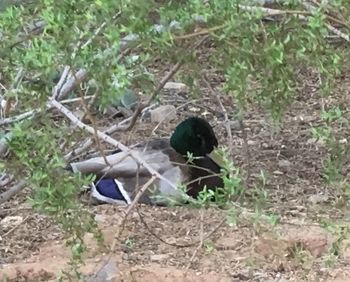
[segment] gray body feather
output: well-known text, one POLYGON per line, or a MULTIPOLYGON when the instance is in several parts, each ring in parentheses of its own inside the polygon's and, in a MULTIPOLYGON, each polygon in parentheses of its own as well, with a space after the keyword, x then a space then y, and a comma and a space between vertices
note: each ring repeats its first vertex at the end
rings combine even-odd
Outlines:
MULTIPOLYGON (((124 152, 118 152, 114 154, 106 157, 108 163, 107 165, 103 157, 97 157, 78 162, 70 163, 74 172, 80 172, 84 174, 95 174, 98 178, 113 178, 123 185, 123 189, 128 193, 131 199, 133 199, 139 188, 143 186, 150 178, 151 176, 148 170, 138 164, 131 156, 124 152)), ((189 179, 188 170, 185 165, 180 165, 186 163, 185 159, 180 155, 171 147, 168 139, 157 139, 146 143, 140 144, 132 148, 133 152, 135 153, 159 173, 175 185, 183 183, 189 179)), ((157 179, 145 193, 141 198, 139 202, 148 203, 152 203, 163 204, 160 195, 164 196, 164 205, 167 202, 166 197, 174 197, 178 200, 182 199, 183 193, 169 185, 166 181, 157 179)))

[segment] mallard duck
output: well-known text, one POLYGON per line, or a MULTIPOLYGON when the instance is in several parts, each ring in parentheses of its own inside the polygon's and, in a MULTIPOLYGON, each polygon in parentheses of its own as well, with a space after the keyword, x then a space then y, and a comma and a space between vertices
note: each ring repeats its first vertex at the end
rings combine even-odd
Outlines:
MULTIPOLYGON (((223 187, 223 182, 220 176, 221 168, 218 161, 214 161, 210 155, 218 145, 218 141, 212 128, 206 120, 198 117, 190 117, 180 123, 175 129, 170 139, 162 138, 155 139, 131 147, 144 160, 162 175, 176 185, 181 184, 186 184, 186 193, 190 196, 196 198, 205 186, 209 189, 213 189, 217 187, 223 187), (190 163, 188 159, 188 152, 192 155, 190 163)), ((106 164, 103 157, 99 157, 79 162, 71 163, 71 169, 75 172, 80 172, 84 174, 96 174, 96 180, 92 185, 91 196, 104 202, 130 204, 138 189, 151 178, 150 173, 144 168, 139 166, 132 157, 126 153, 119 150, 106 158, 110 166, 106 164)), ((153 189, 148 189, 138 202, 150 204, 159 204, 164 205, 168 196, 180 199, 183 193, 161 180, 156 180, 153 184, 153 189), (165 197, 159 197, 160 194, 165 197)))

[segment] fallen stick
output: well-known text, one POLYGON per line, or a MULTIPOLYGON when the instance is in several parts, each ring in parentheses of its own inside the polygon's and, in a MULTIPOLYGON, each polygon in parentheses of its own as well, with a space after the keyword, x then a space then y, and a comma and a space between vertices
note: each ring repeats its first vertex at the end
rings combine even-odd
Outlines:
POLYGON ((9 200, 12 197, 21 191, 26 187, 26 182, 23 180, 22 180, 12 187, 6 191, 1 194, 0 195, 0 204, 2 204, 9 200))
MULTIPOLYGON (((151 166, 146 162, 137 154, 132 150, 120 142, 111 137, 104 133, 96 129, 97 136, 102 140, 114 146, 124 152, 128 154, 138 163, 149 171, 152 177, 156 177, 164 181, 172 187, 176 189, 176 185, 174 184, 166 178, 161 175, 151 166)), ((80 128, 92 134, 96 134, 94 128, 80 121, 70 110, 65 107, 59 102, 50 97, 48 104, 53 106, 69 119, 74 124, 80 128)))

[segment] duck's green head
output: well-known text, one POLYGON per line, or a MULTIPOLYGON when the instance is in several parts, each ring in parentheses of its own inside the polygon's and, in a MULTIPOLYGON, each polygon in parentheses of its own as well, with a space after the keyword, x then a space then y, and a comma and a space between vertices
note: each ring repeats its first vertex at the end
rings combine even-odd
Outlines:
POLYGON ((185 155, 189 152, 193 154, 196 157, 201 156, 205 156, 210 153, 218 146, 218 142, 214 132, 212 128, 209 123, 205 120, 201 118, 195 117, 190 117, 179 124, 176 128, 171 137, 170 142, 171 146, 180 154, 185 155))

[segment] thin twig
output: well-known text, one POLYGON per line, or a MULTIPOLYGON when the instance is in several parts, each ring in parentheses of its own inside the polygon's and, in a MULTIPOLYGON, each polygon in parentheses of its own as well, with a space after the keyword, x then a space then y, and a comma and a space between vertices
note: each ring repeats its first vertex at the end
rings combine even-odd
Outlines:
MULTIPOLYGON (((303 3, 303 4, 306 9, 310 9, 310 11, 290 11, 288 10, 286 11, 274 9, 258 7, 248 6, 239 5, 239 6, 242 10, 249 11, 260 11, 268 15, 288 14, 292 14, 296 15, 299 19, 306 20, 308 16, 313 16, 314 12, 313 14, 312 8, 304 2, 303 3)), ((326 22, 326 26, 329 30, 348 42, 350 42, 350 39, 349 35, 345 34, 331 25, 327 23, 326 22)), ((325 15, 326 19, 340 24, 350 29, 349 25, 331 16, 325 15)))
POLYGON ((225 119, 224 122, 228 137, 229 149, 229 154, 231 157, 233 150, 233 140, 230 122, 229 117, 227 111, 222 103, 221 99, 220 98, 220 93, 218 93, 214 90, 205 74, 203 77, 203 81, 204 81, 206 85, 209 89, 213 96, 216 98, 219 105, 221 109, 225 119))
MULTIPOLYGON (((147 107, 163 88, 166 83, 171 79, 180 68, 183 62, 178 62, 170 71, 161 81, 149 99, 145 104, 141 103, 137 108, 132 116, 123 121, 116 125, 112 126, 103 133, 107 134, 111 134, 117 131, 128 131, 133 128, 137 120, 143 109, 147 107)), ((80 154, 90 147, 93 143, 93 140, 90 138, 85 141, 83 145, 69 153, 65 155, 64 159, 69 160, 76 155, 80 154)), ((198 46, 204 42, 205 38, 201 39, 194 47, 198 46)), ((122 56, 117 59, 120 59, 124 56, 122 56)), ((130 50, 128 48, 128 53, 130 50)), ((122 53, 125 54, 127 53, 122 53)))
MULTIPOLYGON (((6 125, 21 121, 22 120, 33 117, 35 114, 40 112, 40 109, 34 109, 36 110, 31 110, 18 115, 3 119, 0 119, 0 125, 6 125)), ((79 101, 82 99, 79 96, 78 98, 74 98, 63 100, 60 102, 63 104, 67 104, 79 101)), ((88 96, 84 96, 85 100, 90 99, 94 96, 90 95, 88 96)), ((49 107, 48 110, 50 109, 49 107)))
MULTIPOLYGON (((160 92, 168 81, 174 76, 185 62, 183 59, 182 59, 174 65, 167 75, 161 80, 158 86, 154 91, 151 96, 147 101, 146 103, 140 103, 138 107, 132 117, 128 125, 121 127, 116 127, 115 131, 129 131, 135 124, 138 117, 141 113, 143 109, 150 105, 150 104, 154 99, 160 92)), ((196 50, 208 37, 209 36, 204 36, 204 37, 193 45, 190 49, 190 51, 192 50, 196 50)))
POLYGON ((184 61, 181 61, 177 63, 176 64, 170 71, 161 81, 158 86, 153 93, 146 103, 140 103, 131 118, 129 123, 126 125, 122 126, 118 125, 116 126, 112 129, 110 130, 117 131, 128 131, 133 128, 137 120, 143 109, 147 107, 159 93, 163 88, 166 83, 167 82, 171 79, 180 68, 183 65, 184 61))
POLYGON ((200 101, 205 101, 205 98, 200 98, 202 99, 197 99, 191 100, 187 102, 183 103, 177 107, 167 113, 157 124, 153 129, 148 138, 150 139, 155 133, 156 131, 163 122, 167 120, 167 116, 172 113, 175 112, 175 114, 178 110, 187 106, 190 104, 193 104, 200 101))
POLYGON ((193 254, 185 270, 185 274, 187 272, 193 263, 194 260, 199 250, 202 248, 204 240, 204 226, 203 228, 204 222, 204 209, 200 210, 200 225, 199 238, 199 243, 197 247, 193 253, 193 254))
POLYGON ((244 121, 244 117, 240 115, 239 122, 242 134, 243 143, 243 147, 245 155, 246 169, 245 186, 246 190, 249 186, 249 182, 251 174, 251 159, 248 141, 248 135, 245 126, 244 121))
POLYGON ((12 228, 4 234, 3 233, 2 237, 5 237, 9 235, 14 231, 20 226, 30 219, 31 217, 31 215, 30 215, 28 216, 24 219, 24 220, 17 224, 12 228))
POLYGON ((180 40, 189 39, 195 37, 201 36, 203 35, 207 35, 218 30, 225 28, 227 25, 228 24, 225 24, 221 25, 206 29, 202 30, 199 31, 194 33, 177 36, 174 36, 175 41, 176 40, 180 40))
MULTIPOLYGON (((87 78, 87 72, 82 69, 75 73, 70 77, 68 78, 70 67, 66 66, 64 69, 59 81, 53 89, 52 94, 53 100, 61 100, 65 98, 74 88, 87 78)), ((6 201, 25 188, 25 181, 20 181, 19 183, 0 195, 0 204, 6 201)), ((34 110, 29 112, 28 112, 14 118, 3 120, 0 121, 0 125, 19 121, 33 116, 37 112, 34 110)), ((81 47, 83 48, 90 44, 94 38, 95 38, 106 24, 105 22, 95 31, 94 35, 81 47)), ((20 69, 17 75, 13 86, 17 88, 23 76, 23 69, 20 69)), ((5 111, 5 115, 8 113, 11 102, 7 100, 5 111)), ((112 19, 116 19, 122 13, 118 12, 112 19)), ((6 150, 6 144, 2 144, 4 148, 2 148, 2 152, 6 150)), ((97 137, 97 143, 100 141, 97 137)))
POLYGON ((117 240, 118 242, 120 238, 124 229, 125 223, 128 216, 132 210, 138 202, 141 197, 153 182, 155 181, 156 177, 157 176, 153 176, 146 182, 138 192, 132 202, 128 207, 122 221, 120 225, 121 226, 119 230, 119 231, 114 238, 111 249, 111 252, 114 252, 116 246, 117 240))
MULTIPOLYGON (((350 38, 349 35, 346 34, 337 29, 331 25, 327 23, 326 22, 326 27, 332 32, 341 38, 347 41, 348 42, 350 42, 350 38)), ((313 13, 316 9, 317 8, 312 5, 303 1, 302 4, 310 13, 313 13)), ((350 26, 335 18, 330 16, 326 16, 326 17, 335 22, 347 27, 349 30, 350 28, 350 26)))
MULTIPOLYGON (((262 12, 264 17, 269 16, 293 15, 294 15, 301 19, 306 20, 308 16, 312 16, 314 14, 310 11, 294 10, 283 10, 267 8, 258 6, 238 5, 241 10, 248 12, 258 12, 258 11, 262 12)), ((218 26, 198 31, 194 33, 177 36, 173 36, 175 40, 182 40, 200 36, 205 35, 212 34, 216 31, 223 29, 229 25, 224 24, 218 26)), ((336 34, 344 40, 349 41, 349 36, 343 33, 329 24, 326 24, 326 27, 331 31, 336 34)), ((332 16, 325 15, 326 19, 333 22, 337 23, 350 29, 350 26, 346 23, 332 16)))
POLYGON ((21 121, 21 120, 28 119, 30 117, 35 116, 33 115, 39 111, 33 110, 30 111, 26 112, 16 116, 5 118, 0 120, 0 126, 3 125, 5 125, 21 121))
MULTIPOLYGON (((97 134, 97 127, 96 122, 93 116, 90 111, 89 107, 84 97, 84 93, 82 93, 82 91, 80 87, 78 87, 78 93, 81 99, 82 100, 80 100, 84 110, 85 114, 91 122, 94 130, 94 137, 97 148, 101 156, 103 157, 105 164, 111 167, 102 148, 102 146, 99 138, 97 134)), ((74 78, 77 80, 77 79, 75 76, 74 78)), ((76 73, 72 74, 75 75, 75 74, 76 73)))
MULTIPOLYGON (((142 223, 149 233, 161 242, 167 245, 179 248, 184 248, 191 247, 200 243, 200 240, 191 243, 185 244, 179 244, 167 242, 166 240, 162 238, 158 235, 152 230, 144 219, 142 214, 140 213, 138 209, 136 209, 138 213, 141 223, 142 223)), ((226 221, 227 220, 225 216, 209 233, 204 236, 203 237, 203 242, 212 236, 226 221)))
MULTIPOLYGON (((74 49, 72 54, 71 57, 73 59, 75 58, 77 53, 81 50, 85 48, 92 43, 92 42, 100 33, 107 24, 107 21, 105 21, 100 24, 100 25, 94 32, 94 34, 85 42, 84 43, 80 41, 79 42, 74 49)), ((117 19, 121 14, 121 13, 119 10, 109 21, 117 19)))
POLYGON ((86 79, 88 75, 87 71, 83 69, 80 69, 71 76, 67 81, 61 88, 55 98, 58 100, 61 100, 67 97, 70 92, 78 85, 86 79))
POLYGON ((58 82, 54 87, 52 91, 52 95, 54 99, 57 99, 59 94, 60 94, 62 87, 66 81, 67 78, 70 70, 71 69, 70 66, 65 66, 59 81, 58 82))
MULTIPOLYGON (((114 252, 118 242, 120 241, 121 235, 124 229, 126 220, 129 214, 138 202, 140 198, 143 194, 154 181, 156 178, 154 175, 149 181, 145 183, 141 189, 138 192, 133 201, 128 208, 119 226, 120 226, 118 233, 116 233, 113 239, 108 257, 105 261, 107 263, 109 262, 114 252)), ((140 163, 138 163, 139 168, 140 167, 140 163)), ((138 185, 138 180, 137 180, 137 184, 135 185, 138 185)), ((138 179, 138 173, 137 175, 137 179, 138 179)))
MULTIPOLYGON (((97 36, 106 25, 107 23, 107 21, 105 21, 96 29, 94 33, 81 47, 81 49, 85 48, 86 47, 90 44, 92 43, 93 39, 95 39, 97 36)), ((111 22, 111 20, 116 20, 117 18, 121 16, 121 12, 119 10, 112 18, 110 21, 109 19, 108 22, 111 22)))
MULTIPOLYGON (((245 11, 250 11, 255 12, 260 11, 264 13, 264 15, 268 16, 283 15, 295 15, 302 19, 306 19, 307 16, 312 16, 314 15, 313 11, 290 10, 283 10, 267 8, 254 6, 243 5, 239 5, 239 8, 245 11)), ((348 24, 332 16, 326 15, 325 14, 326 19, 337 23, 348 28, 350 28, 348 24)), ((302 4, 306 4, 304 0, 302 4)))
MULTIPOLYGON (((12 91, 18 88, 22 81, 24 74, 24 69, 21 67, 18 71, 14 80, 11 86, 10 91, 12 91)), ((12 97, 10 97, 6 100, 5 105, 3 112, 3 115, 6 116, 8 115, 12 107, 13 107, 12 102, 15 99, 12 97)), ((17 101, 17 97, 16 95, 16 99, 17 101)))

